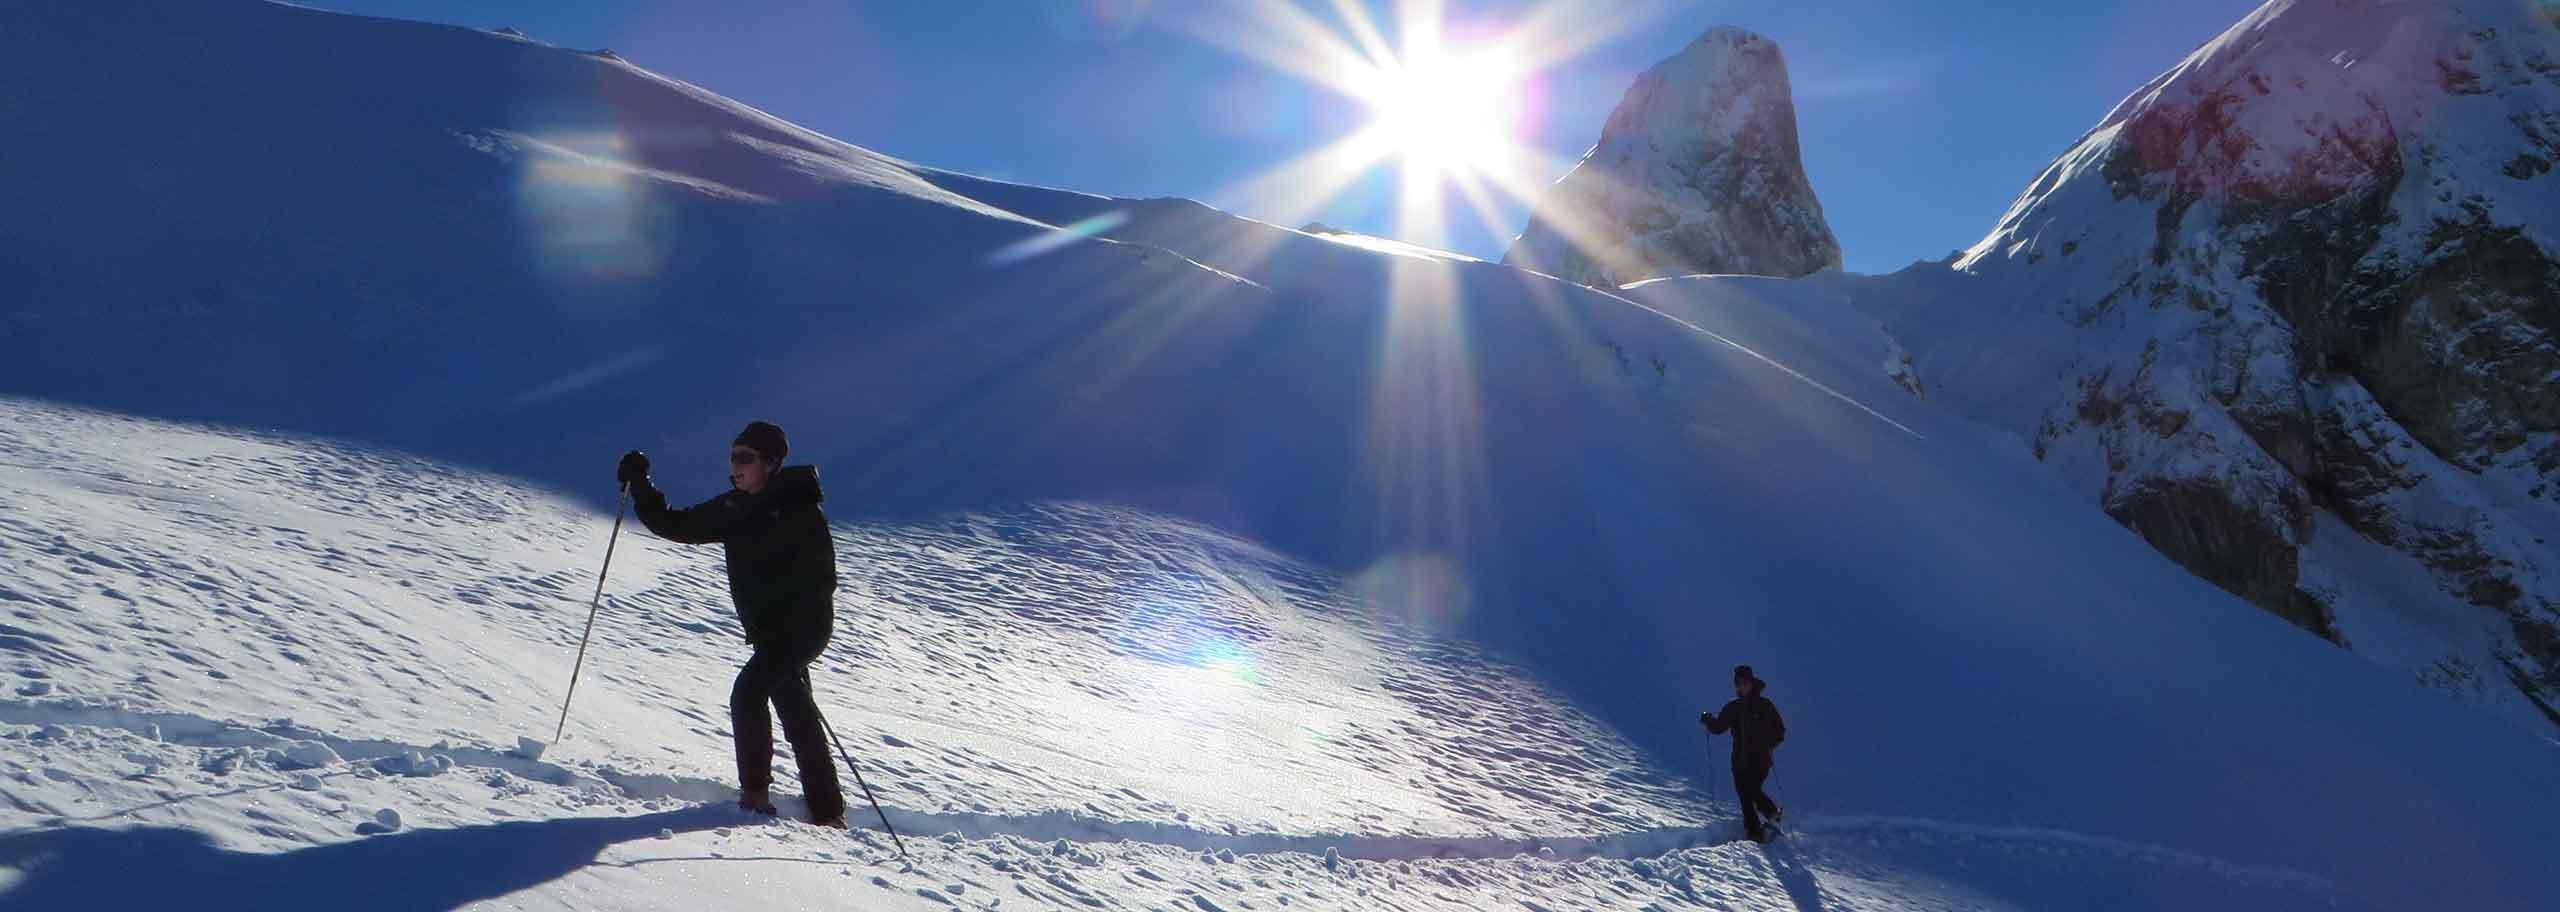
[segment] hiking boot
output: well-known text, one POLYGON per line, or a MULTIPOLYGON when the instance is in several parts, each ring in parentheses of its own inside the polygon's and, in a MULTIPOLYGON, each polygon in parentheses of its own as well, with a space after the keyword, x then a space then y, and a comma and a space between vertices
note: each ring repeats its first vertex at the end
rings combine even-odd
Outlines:
POLYGON ((776 816, 778 812, 770 797, 769 790, 742 790, 738 805, 741 810, 765 816, 776 816))
POLYGON ((832 818, 812 821, 815 826, 838 830, 847 830, 848 828, 845 817, 840 814, 832 818))

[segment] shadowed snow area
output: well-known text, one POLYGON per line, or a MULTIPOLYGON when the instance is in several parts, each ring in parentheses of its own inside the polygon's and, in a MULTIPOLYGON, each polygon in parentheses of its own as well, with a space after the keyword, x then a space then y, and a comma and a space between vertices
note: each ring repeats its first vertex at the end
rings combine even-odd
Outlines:
POLYGON ((252 3, 93 3, 0 7, 0 87, 59 87, 0 96, 0 287, 20 290, 0 315, 0 700, 0 905, 297 909, 502 907, 1229 908, 2538 908, 2554 893, 2560 770, 2551 745, 2307 636, 2180 570, 2035 464, 2014 437, 1914 397, 1891 374, 1897 353, 1850 309, 1798 313, 1686 279, 1613 294, 1483 262, 1330 241, 1172 201, 1122 201, 935 173, 817 135, 619 59, 497 34, 252 3), (725 693, 741 657, 717 556, 625 529, 566 739, 538 753, 516 739, 548 737, 610 525, 612 457, 645 446, 677 502, 718 492, 728 437, 748 418, 775 419, 824 475, 843 576, 837 641, 815 670, 820 700, 916 855, 902 866, 879 838, 732 818, 725 693), (1726 697, 1734 663, 1755 664, 1791 723, 1774 782, 1794 833, 1774 846, 1733 844, 1726 765, 1694 720, 1726 697))
POLYGON ((1787 845, 1729 844, 1731 820, 1512 664, 1379 615, 1346 580, 1188 523, 1119 508, 1068 505, 838 529, 849 584, 835 647, 816 669, 821 699, 916 852, 902 864, 883 836, 768 823, 731 812, 722 696, 739 653, 713 562, 634 533, 622 543, 567 741, 531 752, 513 739, 546 734, 608 518, 500 478, 317 440, 182 426, 0 399, 0 555, 0 663, 15 681, 0 707, 0 890, 13 906, 444 909, 486 901, 678 908, 769 898, 785 909, 857 903, 1070 908, 1218 907, 1469 908, 1515 900, 1547 908, 1653 903, 1720 908, 1955 908, 2074 895, 2094 879, 2132 888, 2121 909, 2177 899, 2256 897, 2272 908, 2326 908, 2341 895, 2320 878, 2080 834, 1890 818, 1808 818, 1787 845), (2001 857, 2034 859, 2034 872, 1952 892, 1938 877, 2001 857))

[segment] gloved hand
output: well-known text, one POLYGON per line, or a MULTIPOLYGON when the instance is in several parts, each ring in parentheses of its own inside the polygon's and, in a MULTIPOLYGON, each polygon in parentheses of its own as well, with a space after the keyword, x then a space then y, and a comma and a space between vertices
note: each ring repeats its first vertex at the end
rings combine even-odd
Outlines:
POLYGON ((623 456, 618 465, 616 475, 617 483, 627 487, 636 488, 648 486, 650 462, 645 453, 634 449, 623 456))
POLYGON ((1714 715, 1712 711, 1701 712, 1699 721, 1703 725, 1712 725, 1714 715))

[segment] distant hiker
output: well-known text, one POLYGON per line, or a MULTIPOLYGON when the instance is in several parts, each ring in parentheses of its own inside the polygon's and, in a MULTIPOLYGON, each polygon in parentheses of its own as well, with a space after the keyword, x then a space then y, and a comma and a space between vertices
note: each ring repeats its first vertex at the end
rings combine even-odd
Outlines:
POLYGON ((825 826, 844 827, 844 802, 806 670, 830 641, 836 577, 832 536, 820 505, 822 497, 814 466, 781 466, 789 448, 783 430, 760 420, 747 425, 729 448, 731 490, 691 508, 672 509, 649 479, 649 459, 636 449, 622 457, 616 479, 627 485, 639 520, 656 535, 683 544, 723 544, 731 596, 752 653, 734 682, 730 704, 742 808, 769 816, 777 812, 770 795, 772 755, 772 707, 795 754, 812 820, 825 826))
POLYGON ((1775 705, 1762 694, 1767 682, 1758 679, 1749 665, 1738 665, 1732 674, 1737 697, 1726 704, 1721 712, 1703 712, 1699 720, 1711 733, 1720 734, 1730 729, 1734 734, 1731 765, 1734 784, 1744 820, 1747 837, 1755 841, 1766 841, 1767 835, 1761 819, 1764 814, 1773 825, 1783 817, 1783 812, 1762 788, 1773 767, 1773 750, 1785 739, 1785 725, 1775 705))

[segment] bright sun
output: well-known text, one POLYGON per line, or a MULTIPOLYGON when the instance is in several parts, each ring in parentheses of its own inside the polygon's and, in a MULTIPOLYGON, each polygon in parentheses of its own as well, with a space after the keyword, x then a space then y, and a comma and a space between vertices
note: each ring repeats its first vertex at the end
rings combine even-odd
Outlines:
MULTIPOLYGON (((1282 223, 1304 222, 1386 163, 1398 165, 1393 238, 1431 247, 1448 242, 1451 214, 1471 213, 1488 235, 1505 235, 1551 180, 1574 165, 1524 140, 1542 111, 1547 74, 1585 51, 1641 29, 1678 6, 1655 1, 1599 3, 1592 0, 1528 0, 1503 19, 1448 20, 1445 0, 1241 0, 1196 6, 1217 11, 1173 20, 1197 37, 1361 104, 1371 115, 1361 127, 1263 170, 1216 195, 1236 207, 1282 223), (1372 15, 1378 6, 1394 11, 1388 19, 1372 15)), ((1243 119, 1281 115, 1279 103, 1248 100, 1236 108, 1243 119)))
POLYGON ((1367 68, 1355 82, 1360 97, 1375 111, 1372 127, 1410 165, 1432 174, 1468 176, 1505 167, 1519 122, 1518 71, 1499 51, 1487 50, 1466 53, 1434 48, 1408 55, 1407 59, 1367 68))

